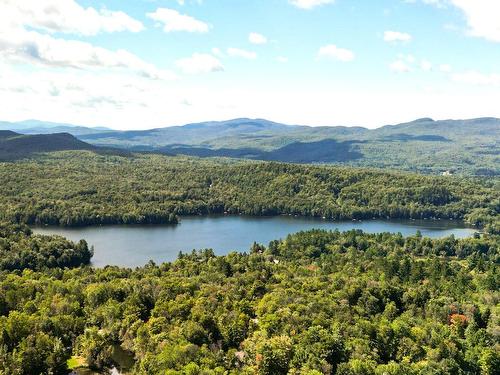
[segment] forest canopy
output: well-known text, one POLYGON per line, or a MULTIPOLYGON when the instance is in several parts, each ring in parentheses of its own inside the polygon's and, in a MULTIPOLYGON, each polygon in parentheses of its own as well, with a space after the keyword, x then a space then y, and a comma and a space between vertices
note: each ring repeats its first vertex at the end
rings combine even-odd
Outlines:
POLYGON ((408 238, 391 234, 364 234, 358 230, 343 233, 314 230, 293 235, 265 246, 254 244, 248 253, 234 253, 216 257, 211 249, 182 255, 175 262, 156 265, 152 263, 134 270, 115 267, 62 269, 55 268, 41 272, 0 273, 0 374, 67 374, 68 364, 76 363, 98 370, 117 364, 115 354, 118 349, 132 360, 129 369, 133 374, 260 374, 264 375, 309 374, 390 374, 466 374, 497 375, 500 362, 499 327, 499 237, 491 235, 459 240, 452 237, 434 240, 417 235, 408 238))
POLYGON ((42 270, 47 268, 62 267, 76 267, 89 264, 91 258, 93 254, 93 250, 89 248, 85 240, 80 240, 77 244, 69 241, 62 237, 54 236, 33 235, 29 227, 23 224, 0 223, 0 271, 4 270, 9 271, 28 269, 37 270, 42 270))

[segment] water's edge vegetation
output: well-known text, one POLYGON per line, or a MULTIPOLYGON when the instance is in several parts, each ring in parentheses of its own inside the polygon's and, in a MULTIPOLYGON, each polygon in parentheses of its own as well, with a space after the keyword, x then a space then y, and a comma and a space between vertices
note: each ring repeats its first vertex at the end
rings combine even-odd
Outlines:
POLYGON ((335 221, 308 217, 274 216, 270 217, 237 215, 206 215, 201 216, 182 216, 179 224, 138 225, 140 224, 75 227, 47 226, 32 226, 33 233, 48 235, 59 235, 76 242, 84 238, 94 251, 91 263, 93 267, 104 267, 108 265, 114 265, 122 267, 135 267, 142 266, 151 260, 159 264, 168 261, 175 261, 180 251, 189 252, 193 249, 212 248, 216 255, 225 255, 233 251, 245 251, 255 242, 266 244, 273 240, 284 238, 289 234, 314 229, 347 231, 352 229, 372 233, 400 233, 404 236, 414 235, 419 231, 423 237, 442 238, 452 235, 456 238, 468 238, 481 230, 476 227, 465 226, 463 222, 450 220, 410 220, 400 219, 384 220, 380 219, 335 221))

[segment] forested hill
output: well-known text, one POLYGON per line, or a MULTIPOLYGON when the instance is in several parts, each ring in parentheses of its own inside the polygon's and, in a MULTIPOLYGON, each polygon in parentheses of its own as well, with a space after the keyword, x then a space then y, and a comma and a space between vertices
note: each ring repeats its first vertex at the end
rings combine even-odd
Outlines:
POLYGON ((20 124, 0 124, 0 128, 13 130, 25 133, 58 131, 64 130, 93 145, 110 146, 139 151, 152 151, 170 154, 180 154, 204 157, 220 156, 264 160, 307 163, 336 163, 357 166, 387 168, 437 174, 447 171, 454 173, 478 175, 500 175, 500 118, 481 118, 466 120, 447 120, 435 121, 429 118, 422 118, 411 122, 370 129, 360 127, 326 126, 316 127, 281 124, 266 120, 241 118, 227 121, 206 122, 146 130, 120 131, 98 128, 73 127, 67 124, 42 124, 36 121, 20 124), (37 128, 26 128, 31 124, 36 124, 37 128))
POLYGON ((0 163, 0 180, 4 186, 0 193, 0 219, 31 224, 51 224, 72 226, 98 224, 166 223, 175 222, 177 215, 219 214, 276 215, 280 214, 323 217, 333 219, 411 218, 418 219, 466 219, 470 224, 486 225, 491 232, 500 231, 499 214, 499 181, 495 179, 478 179, 424 175, 354 168, 287 164, 282 163, 170 157, 159 155, 134 155, 127 158, 84 151, 68 151, 49 154, 13 163, 0 163))
POLYGON ((16 133, 12 131, 0 131, 0 160, 12 160, 28 156, 35 153, 44 152, 68 150, 94 150, 96 147, 79 140, 72 135, 67 133, 46 134, 32 135, 24 135, 16 133))
POLYGON ((127 150, 105 147, 94 146, 78 139, 74 136, 68 133, 38 134, 29 135, 21 134, 7 130, 0 130, 0 161, 13 161, 24 158, 35 157, 39 154, 58 151, 66 151, 70 150, 74 151, 83 150, 92 151, 99 154, 105 154, 125 156, 132 155, 127 150))

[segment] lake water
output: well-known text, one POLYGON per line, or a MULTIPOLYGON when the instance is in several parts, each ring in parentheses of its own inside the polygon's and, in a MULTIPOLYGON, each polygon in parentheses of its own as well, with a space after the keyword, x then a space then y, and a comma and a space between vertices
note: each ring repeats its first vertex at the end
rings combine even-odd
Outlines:
POLYGON ((176 260, 179 251, 187 252, 196 249, 212 248, 216 254, 222 255, 232 251, 247 251, 254 241, 266 245, 272 240, 283 238, 292 233, 313 228, 344 231, 352 229, 360 229, 368 233, 389 232, 399 232, 406 236, 415 234, 418 229, 425 236, 436 238, 448 236, 452 234, 459 238, 471 236, 476 230, 465 227, 463 223, 455 221, 407 220, 397 220, 339 221, 335 222, 320 219, 284 216, 268 217, 222 216, 202 216, 198 217, 183 217, 179 225, 129 226, 98 226, 79 228, 41 227, 33 228, 35 233, 61 235, 73 241, 84 239, 94 247, 93 265, 97 267, 112 265, 127 267, 141 266, 152 260, 158 263, 176 260))

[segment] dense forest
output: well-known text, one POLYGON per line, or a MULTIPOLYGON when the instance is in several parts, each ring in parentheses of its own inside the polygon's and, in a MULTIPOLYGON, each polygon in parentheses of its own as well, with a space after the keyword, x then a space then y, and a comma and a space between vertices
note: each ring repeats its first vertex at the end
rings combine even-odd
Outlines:
POLYGON ((72 267, 89 264, 91 258, 93 253, 84 240, 76 244, 58 236, 49 236, 33 235, 29 227, 22 224, 0 223, 0 271, 10 271, 27 269, 40 270, 56 267, 72 267))
POLYGON ((94 224, 175 223, 180 215, 219 213, 259 215, 273 215, 284 214, 323 217, 333 219, 407 218, 451 219, 463 219, 474 225, 485 225, 490 232, 499 232, 500 184, 498 179, 463 178, 451 176, 426 176, 408 173, 367 169, 289 164, 270 162, 237 161, 228 159, 202 159, 153 155, 135 155, 131 156, 99 155, 89 151, 67 151, 48 154, 11 163, 0 163, 0 178, 2 185, 0 192, 0 218, 5 221, 32 224, 52 224, 68 226, 90 225, 94 224))
MULTIPOLYGON (((68 367, 86 366, 97 371, 118 364, 117 353, 129 358, 128 370, 135 374, 218 374, 307 375, 334 374, 351 375, 464 374, 495 375, 500 367, 499 251, 500 237, 491 234, 457 241, 452 237, 434 240, 416 235, 408 238, 391 234, 371 235, 356 231, 342 233, 313 230, 292 235, 264 246, 255 243, 248 253, 217 256, 210 250, 181 254, 176 262, 157 265, 151 263, 135 270, 110 267, 99 269, 84 267, 62 269, 52 264, 31 264, 22 272, 0 272, 0 375, 68 374, 68 367)), ((12 246, 30 246, 23 236, 11 236, 12 246)))
POLYGON ((261 162, 162 156, 97 154, 90 151, 69 151, 41 155, 0 165, 0 375, 67 375, 71 369, 82 368, 100 373, 115 366, 130 374, 207 375, 245 374, 282 375, 406 375, 499 374, 500 364, 500 291, 499 181, 490 179, 431 176, 376 170, 261 162), (468 239, 429 239, 418 234, 406 238, 398 234, 366 234, 360 231, 334 232, 315 230, 298 233, 264 245, 255 243, 248 252, 216 257, 210 248, 180 255, 174 262, 129 269, 110 266, 100 269, 89 267, 93 251, 84 240, 76 244, 61 237, 34 235, 26 224, 52 224, 69 226, 122 223, 176 223, 180 215, 222 213, 234 214, 320 216, 331 219, 402 218, 461 219, 487 229, 468 239))

